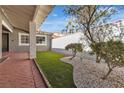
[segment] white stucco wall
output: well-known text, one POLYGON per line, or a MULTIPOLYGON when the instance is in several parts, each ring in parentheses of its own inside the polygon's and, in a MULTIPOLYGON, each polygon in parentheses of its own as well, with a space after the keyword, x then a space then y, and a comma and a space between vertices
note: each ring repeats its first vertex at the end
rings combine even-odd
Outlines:
MULTIPOLYGON (((52 40, 52 48, 56 48, 65 49, 65 46, 71 43, 81 43, 82 41, 79 39, 84 36, 83 35, 81 32, 76 32, 78 33, 71 34, 58 38, 52 40)), ((108 34, 107 38, 106 36, 106 40, 108 40, 108 37, 118 36, 119 36, 122 31, 124 35, 124 22, 124 21, 120 22, 123 24, 120 25, 119 21, 118 24, 119 26, 115 25, 117 24, 116 22, 112 24, 116 24, 114 25, 116 26, 112 25, 111 31, 112 30, 113 33, 110 35, 108 34), (122 29, 123 27, 123 30, 120 29, 122 29)), ((87 43, 86 44, 86 40, 83 39, 84 44, 83 42, 84 45, 85 45, 84 50, 87 51, 91 51, 91 50, 87 43)), ((124 43, 124 38, 122 35, 122 40, 124 43)), ((117 39, 117 38, 118 37, 114 38, 117 39)))
MULTIPOLYGON (((71 43, 79 43, 83 42, 79 39, 84 35, 80 32, 78 32, 76 33, 67 35, 59 38, 53 39, 52 40, 52 48, 56 48, 65 49, 65 46, 71 43)), ((85 51, 89 50, 89 47, 87 46, 85 46, 85 51)))
POLYGON ((81 34, 79 31, 78 33, 70 34, 71 35, 66 35, 66 36, 54 39, 52 39, 52 48, 59 48, 64 49, 66 45, 70 44, 71 43, 79 43, 80 42, 81 34))

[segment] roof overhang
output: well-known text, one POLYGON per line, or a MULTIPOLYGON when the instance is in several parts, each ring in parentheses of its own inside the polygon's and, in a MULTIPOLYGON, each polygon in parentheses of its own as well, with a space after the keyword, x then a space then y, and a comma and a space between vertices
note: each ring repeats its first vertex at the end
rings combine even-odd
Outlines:
POLYGON ((2 21, 2 25, 7 28, 10 32, 13 32, 13 27, 9 21, 8 20, 6 15, 2 9, 1 8, 2 21))
POLYGON ((39 6, 35 5, 3 5, 5 6, 1 6, 2 14, 2 19, 3 19, 2 21, 3 25, 9 29, 11 31, 14 29, 12 28, 23 29, 21 30, 26 31, 28 32, 29 30, 29 22, 32 21, 36 23, 37 27, 38 28, 45 19, 51 10, 52 10, 53 6, 49 5, 37 5, 39 6))
POLYGON ((45 19, 53 7, 54 6, 48 5, 40 5, 36 7, 35 13, 33 17, 33 21, 36 22, 37 27, 38 29, 41 24, 45 19))

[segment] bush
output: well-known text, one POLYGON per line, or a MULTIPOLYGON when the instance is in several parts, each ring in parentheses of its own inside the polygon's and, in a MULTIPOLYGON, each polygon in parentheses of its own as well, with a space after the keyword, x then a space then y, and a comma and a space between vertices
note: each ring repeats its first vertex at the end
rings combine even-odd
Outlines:
POLYGON ((70 50, 74 53, 72 53, 72 58, 70 58, 71 60, 76 56, 77 52, 82 52, 83 51, 82 44, 80 43, 70 43, 72 44, 68 44, 65 48, 66 50, 70 50))
POLYGON ((106 62, 109 69, 107 73, 103 78, 103 79, 107 79, 105 78, 110 74, 113 69, 114 68, 118 66, 124 66, 124 43, 123 45, 122 41, 117 41, 109 40, 111 41, 96 43, 95 46, 93 46, 94 44, 91 45, 91 47, 94 53, 95 51, 95 54, 98 54, 100 58, 101 58, 105 60, 105 64, 106 62))
POLYGON ((93 51, 89 54, 93 55, 91 54, 96 54, 96 62, 99 63, 100 63, 101 59, 101 50, 105 43, 106 42, 101 42, 97 43, 92 43, 90 46, 92 50, 93 51))

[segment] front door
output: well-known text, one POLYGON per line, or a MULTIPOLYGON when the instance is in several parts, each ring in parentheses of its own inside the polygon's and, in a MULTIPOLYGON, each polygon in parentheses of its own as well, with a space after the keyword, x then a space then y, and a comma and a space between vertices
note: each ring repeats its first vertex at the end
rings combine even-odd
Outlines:
POLYGON ((9 51, 9 34, 7 33, 3 33, 2 36, 2 51, 5 52, 9 51))

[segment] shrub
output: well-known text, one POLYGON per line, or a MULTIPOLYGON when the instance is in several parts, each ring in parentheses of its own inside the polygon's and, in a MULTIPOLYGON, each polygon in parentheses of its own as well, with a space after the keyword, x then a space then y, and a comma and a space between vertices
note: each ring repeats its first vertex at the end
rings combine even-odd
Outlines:
POLYGON ((83 51, 82 44, 80 43, 70 43, 72 44, 68 44, 65 48, 67 50, 71 50, 72 52, 72 58, 70 58, 71 60, 76 56, 77 52, 82 52, 83 51))
POLYGON ((95 48, 92 43, 91 47, 92 46, 93 53, 94 51, 97 55, 98 53, 100 57, 101 58, 105 60, 105 64, 106 62, 109 69, 107 73, 102 79, 106 79, 107 77, 112 71, 115 67, 119 66, 123 66, 124 64, 124 43, 123 45, 122 41, 117 41, 109 40, 111 41, 104 42, 96 43, 95 48))

